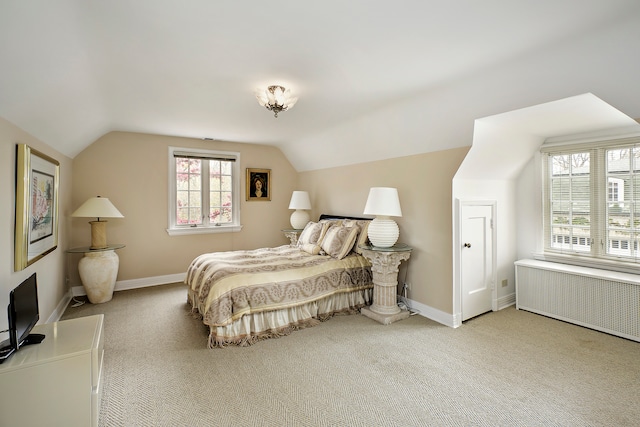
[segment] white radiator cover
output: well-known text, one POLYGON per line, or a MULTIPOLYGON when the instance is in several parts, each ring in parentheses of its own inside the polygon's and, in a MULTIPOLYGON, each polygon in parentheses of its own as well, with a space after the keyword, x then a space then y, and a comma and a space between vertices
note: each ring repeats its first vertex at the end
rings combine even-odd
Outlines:
POLYGON ((516 276, 516 308, 525 310, 640 342, 640 275, 630 274, 528 259, 515 262, 516 276))

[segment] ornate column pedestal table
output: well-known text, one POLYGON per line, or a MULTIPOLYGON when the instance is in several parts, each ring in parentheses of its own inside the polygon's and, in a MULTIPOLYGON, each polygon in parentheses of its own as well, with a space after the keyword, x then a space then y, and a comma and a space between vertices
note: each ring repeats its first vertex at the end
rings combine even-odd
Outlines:
POLYGON ((285 229, 281 230, 284 234, 284 236, 290 240, 290 246, 295 247, 297 244, 298 238, 303 229, 285 229))
POLYGON ((67 251, 69 253, 82 253, 85 255, 79 260, 78 268, 80 277, 88 298, 91 303, 95 304, 107 302, 112 299, 114 289, 119 266, 119 259, 115 251, 126 246, 122 244, 112 244, 104 248, 98 249, 92 249, 88 247, 75 248, 67 251))
POLYGON ((410 313, 406 310, 401 310, 397 303, 398 269, 401 262, 409 259, 412 248, 404 244, 397 244, 388 248, 381 248, 369 245, 361 246, 363 256, 367 258, 372 264, 373 282, 374 286, 373 295, 373 302, 371 306, 362 308, 361 313, 366 316, 379 322, 386 325, 409 317, 410 313))

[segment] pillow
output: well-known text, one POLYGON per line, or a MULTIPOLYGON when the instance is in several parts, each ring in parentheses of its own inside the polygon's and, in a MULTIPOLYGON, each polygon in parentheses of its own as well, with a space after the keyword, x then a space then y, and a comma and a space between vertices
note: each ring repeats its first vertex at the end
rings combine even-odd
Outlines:
POLYGON ((359 228, 359 232, 353 249, 357 254, 362 254, 362 249, 359 247, 362 245, 366 245, 369 243, 368 234, 368 228, 371 221, 367 219, 357 220, 345 219, 342 224, 344 226, 355 226, 359 228))
POLYGON ((312 255, 317 255, 321 252, 321 247, 316 244, 308 243, 300 246, 299 247, 302 251, 306 252, 312 255))
POLYGON ((322 250, 329 255, 337 259, 341 259, 348 255, 354 245, 359 229, 356 227, 332 226, 327 231, 321 243, 322 250))
POLYGON ((305 227, 300 235, 298 239, 297 246, 301 247, 306 244, 319 244, 319 243, 324 235, 328 225, 314 222, 309 222, 305 227))

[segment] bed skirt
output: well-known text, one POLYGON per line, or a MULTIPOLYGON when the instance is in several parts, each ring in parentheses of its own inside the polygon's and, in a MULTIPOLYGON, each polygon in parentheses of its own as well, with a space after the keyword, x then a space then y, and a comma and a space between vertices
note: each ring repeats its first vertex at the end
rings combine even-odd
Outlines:
MULTIPOLYGON (((254 313, 245 315, 227 326, 209 326, 210 330, 208 344, 209 348, 222 347, 229 345, 248 346, 262 339, 272 338, 289 335, 292 331, 316 325, 338 314, 353 314, 358 313, 360 308, 371 304, 373 292, 372 288, 348 292, 340 292, 316 301, 279 310, 254 313)), ((191 289, 188 293, 188 302, 192 308, 192 313, 201 319, 202 317, 193 303, 191 289)))

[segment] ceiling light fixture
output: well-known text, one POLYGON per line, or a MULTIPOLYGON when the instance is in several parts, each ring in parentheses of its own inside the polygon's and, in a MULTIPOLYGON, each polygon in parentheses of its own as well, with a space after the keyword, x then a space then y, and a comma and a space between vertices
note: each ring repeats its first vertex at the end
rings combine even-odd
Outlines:
POLYGON ((276 119, 281 111, 286 111, 294 106, 298 99, 292 94, 291 90, 278 85, 271 85, 266 90, 258 89, 256 91, 256 97, 260 105, 273 112, 276 119))

